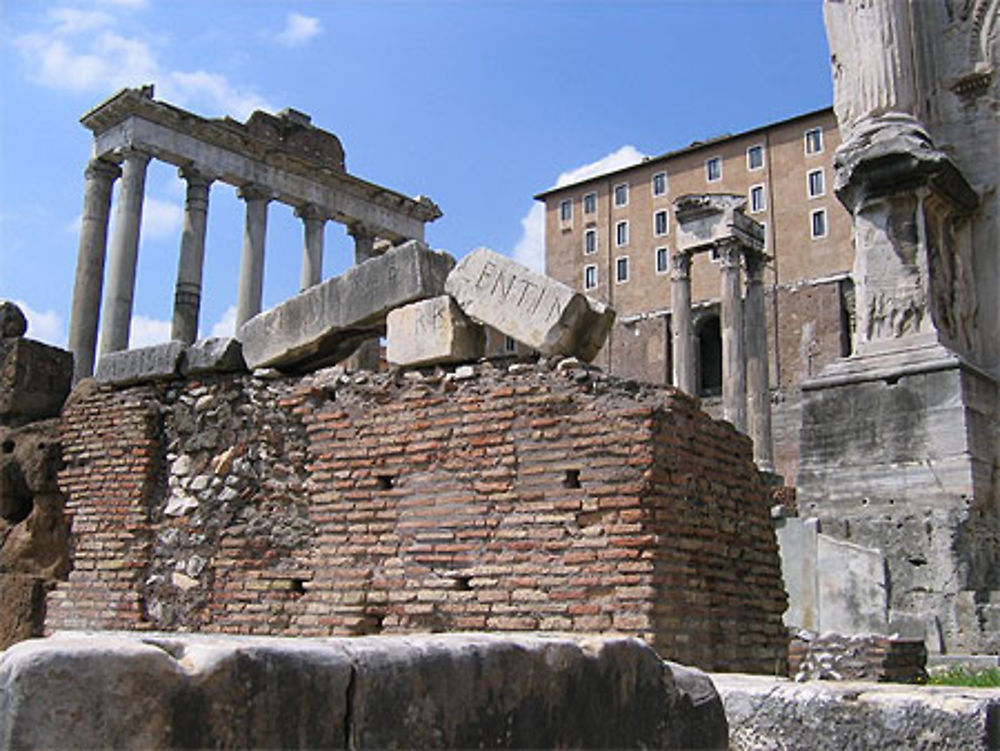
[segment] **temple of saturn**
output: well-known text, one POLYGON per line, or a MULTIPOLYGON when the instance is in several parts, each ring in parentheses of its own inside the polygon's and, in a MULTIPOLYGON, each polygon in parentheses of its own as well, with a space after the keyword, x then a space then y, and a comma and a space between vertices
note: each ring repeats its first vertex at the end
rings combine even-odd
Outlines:
POLYGON ((121 91, 86 114, 81 121, 94 135, 92 156, 88 167, 68 345, 74 356, 74 381, 93 374, 99 322, 101 318, 100 355, 128 350, 146 170, 151 158, 175 165, 188 186, 174 297, 171 339, 190 345, 197 337, 202 281, 206 222, 211 184, 218 181, 233 185, 247 206, 236 305, 236 329, 261 311, 268 203, 278 201, 292 206, 305 227, 300 288, 307 289, 322 282, 323 232, 328 219, 345 224, 355 243, 355 263, 361 263, 385 248, 410 240, 423 240, 425 224, 441 216, 439 208, 426 197, 410 198, 351 175, 345 169, 343 148, 335 135, 312 126, 308 115, 288 108, 276 116, 257 110, 244 124, 232 119, 207 119, 154 99, 152 86, 121 91), (106 249, 113 182, 122 179, 109 254, 106 249), (106 288, 104 284, 106 254, 108 261, 106 288))
POLYGON ((770 404, 763 274, 768 258, 764 251, 764 227, 744 214, 746 200, 740 196, 720 194, 680 196, 674 203, 678 229, 677 249, 672 256, 671 295, 672 299, 673 383, 685 393, 697 394, 691 298, 691 259, 695 253, 710 252, 719 257, 722 265, 720 297, 721 309, 724 417, 754 441, 754 457, 759 469, 770 473, 774 471, 770 404), (744 299, 741 288, 742 266, 746 271, 746 291, 744 299))

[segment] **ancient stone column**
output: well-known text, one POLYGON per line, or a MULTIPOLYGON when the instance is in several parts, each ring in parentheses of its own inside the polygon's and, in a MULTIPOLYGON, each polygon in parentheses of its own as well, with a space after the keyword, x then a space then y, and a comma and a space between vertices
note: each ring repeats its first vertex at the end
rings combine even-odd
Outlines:
POLYGON ((324 246, 324 227, 327 217, 320 207, 313 204, 308 204, 297 209, 295 215, 303 220, 304 228, 304 239, 302 263, 300 282, 300 292, 319 283, 322 279, 322 270, 324 246))
POLYGON ((691 256, 689 252, 677 251, 672 254, 671 297, 671 317, 673 360, 673 384, 685 393, 696 394, 697 390, 695 374, 694 342, 691 306, 691 256))
POLYGON ((754 458, 760 470, 774 472, 770 397, 766 318, 763 276, 768 256, 758 252, 746 251, 745 263, 747 272, 745 306, 746 375, 747 403, 749 434, 754 443, 754 458))
MULTIPOLYGON (((358 348, 345 362, 345 366, 348 371, 367 370, 374 371, 378 369, 380 358, 380 350, 379 337, 375 336, 364 341, 358 348)), ((349 226, 348 231, 355 243, 355 263, 359 265, 374 256, 375 233, 363 224, 357 223, 349 226)))
POLYGON ((181 168, 178 173, 187 181, 187 194, 175 293, 171 338, 190 344, 197 338, 201 292, 209 192, 211 179, 191 168, 181 168))
POLYGON ((110 250, 110 260, 104 304, 104 322, 101 332, 101 354, 127 349, 129 340, 129 329, 131 320, 146 171, 151 155, 140 150, 130 148, 123 151, 122 180, 116 214, 115 227, 110 250))
POLYGON ((121 174, 121 169, 116 165, 102 159, 92 159, 85 172, 86 181, 69 334, 69 348, 74 357, 73 383, 93 374, 107 241, 107 234, 113 183, 121 174))
POLYGON ((258 186, 245 186, 238 191, 238 196, 246 202, 246 213, 235 325, 237 332, 240 326, 261 311, 267 211, 267 206, 272 196, 271 192, 258 186))
POLYGON ((745 433, 747 428, 746 415, 746 364, 744 346, 743 305, 740 285, 742 248, 738 240, 726 240, 718 244, 722 267, 720 296, 721 300, 721 322, 723 369, 723 396, 724 418, 729 421, 739 430, 745 433))

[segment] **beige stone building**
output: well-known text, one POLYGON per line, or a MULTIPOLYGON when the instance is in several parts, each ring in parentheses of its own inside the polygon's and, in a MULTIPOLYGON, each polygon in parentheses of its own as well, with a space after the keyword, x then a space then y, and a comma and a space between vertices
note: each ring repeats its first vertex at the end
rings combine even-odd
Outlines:
MULTIPOLYGON (((833 193, 833 154, 840 142, 834 112, 829 107, 734 135, 696 143, 625 168, 540 193, 535 198, 546 203, 546 273, 615 307, 619 317, 607 343, 595 362, 612 373, 656 383, 671 382, 670 305, 670 257, 675 248, 673 201, 684 194, 729 193, 747 197, 746 214, 765 226, 766 251, 771 257, 766 274, 770 369, 775 425, 775 458, 777 470, 793 482, 798 466, 799 384, 834 359, 850 353, 853 285, 849 277, 853 261, 850 218, 833 193)), ((702 253, 694 258, 691 269, 699 392, 711 412, 716 410, 722 375, 719 311, 720 267, 718 259, 702 253)))

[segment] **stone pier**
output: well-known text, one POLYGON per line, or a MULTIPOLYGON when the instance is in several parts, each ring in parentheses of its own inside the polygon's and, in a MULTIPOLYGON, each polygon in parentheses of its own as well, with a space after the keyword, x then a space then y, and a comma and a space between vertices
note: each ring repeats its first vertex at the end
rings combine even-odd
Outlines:
POLYGON ((291 109, 274 115, 257 110, 243 124, 230 119, 206 119, 154 99, 152 86, 123 90, 87 113, 81 121, 94 135, 93 157, 88 168, 69 341, 74 357, 74 381, 93 374, 99 322, 101 355, 128 351, 147 164, 153 159, 176 165, 187 182, 187 197, 175 287, 171 339, 184 345, 193 344, 198 335, 209 189, 215 181, 235 186, 246 203, 246 221, 237 291, 237 328, 261 312, 268 204, 274 201, 292 206, 305 225, 301 285, 304 290, 322 282, 324 222, 332 220, 363 232, 356 253, 358 263, 371 255, 376 236, 391 245, 424 238, 424 225, 442 215, 435 203, 424 197, 410 198, 347 173, 343 149, 337 137, 312 125, 309 116, 291 109), (107 248, 112 183, 121 176, 114 234, 107 248))

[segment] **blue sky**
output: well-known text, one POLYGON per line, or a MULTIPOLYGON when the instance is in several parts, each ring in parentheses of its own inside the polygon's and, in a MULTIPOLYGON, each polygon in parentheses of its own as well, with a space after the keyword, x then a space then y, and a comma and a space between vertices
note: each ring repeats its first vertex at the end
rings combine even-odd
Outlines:
MULTIPOLYGON (((244 118, 256 107, 276 111, 288 106, 310 113, 314 124, 338 134, 345 148, 349 172, 410 195, 427 194, 440 205, 445 215, 427 228, 429 244, 458 256, 484 245, 537 265, 542 255, 541 208, 531 196, 557 183, 728 132, 736 132, 831 104, 832 91, 820 0, 574 0, 395 0, 277 2, 269 0, 0 0, 0 297, 21 301, 31 321, 29 337, 65 344, 90 134, 77 122, 82 114, 122 87, 154 82, 157 96, 202 115, 244 118)), ((183 186, 172 167, 153 162, 148 175, 133 326, 133 346, 167 338, 182 214, 183 186)), ((230 187, 218 184, 211 190, 201 334, 222 333, 235 298, 243 210, 230 187)), ((273 305, 297 292, 302 227, 290 208, 274 204, 269 214, 264 304, 273 305)), ((350 261, 352 245, 339 224, 327 226, 325 273, 335 274, 350 261)))

